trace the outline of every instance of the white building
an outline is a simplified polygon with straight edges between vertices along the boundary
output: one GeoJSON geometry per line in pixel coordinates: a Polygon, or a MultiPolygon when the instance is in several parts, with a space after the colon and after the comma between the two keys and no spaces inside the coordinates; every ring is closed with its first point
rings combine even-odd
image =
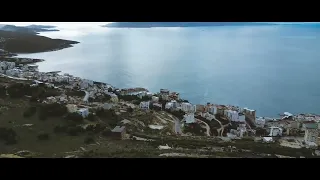
{"type": "Polygon", "coordinates": [[[271,137],[282,136],[282,128],[278,127],[276,127],[272,126],[274,127],[269,127],[269,132],[270,130],[269,136],[271,137]]]}
{"type": "Polygon", "coordinates": [[[239,121],[239,113],[236,111],[228,110],[224,110],[224,115],[231,121],[239,121]]]}
{"type": "Polygon", "coordinates": [[[13,76],[18,77],[19,75],[22,71],[20,69],[14,68],[15,69],[10,69],[6,70],[6,75],[11,76],[13,76]]]}
{"type": "Polygon", "coordinates": [[[214,115],[216,115],[218,110],[219,109],[215,106],[210,106],[208,110],[209,112],[210,113],[214,115]]]}
{"type": "Polygon", "coordinates": [[[152,96],[152,101],[155,102],[159,102],[159,97],[155,96],[152,96]]]}
{"type": "Polygon", "coordinates": [[[245,122],[245,115],[239,115],[238,120],[240,122],[245,122]]]}
{"type": "Polygon", "coordinates": [[[187,124],[193,123],[197,122],[195,120],[194,113],[190,113],[185,115],[184,116],[184,120],[185,120],[187,124]]]}
{"type": "Polygon", "coordinates": [[[150,105],[150,102],[148,101],[144,101],[146,102],[141,102],[139,106],[142,110],[143,109],[148,110],[150,105]]]}
{"type": "Polygon", "coordinates": [[[93,81],[91,80],[83,79],[80,84],[80,87],[84,89],[88,88],[89,86],[93,86],[93,81]]]}
{"type": "Polygon", "coordinates": [[[257,127],[261,127],[261,128],[265,126],[266,121],[264,117],[260,117],[256,119],[256,125],[257,127]]]}
{"type": "Polygon", "coordinates": [[[178,102],[176,100],[172,100],[171,103],[172,103],[172,107],[175,109],[179,106],[178,102]]]}
{"type": "Polygon", "coordinates": [[[184,102],[182,103],[181,104],[181,110],[185,112],[196,112],[194,110],[194,106],[193,105],[189,103],[184,102]]]}
{"type": "Polygon", "coordinates": [[[85,118],[89,115],[89,111],[88,108],[80,108],[82,109],[78,109],[77,112],[78,113],[84,118],[85,118]]]}
{"type": "Polygon", "coordinates": [[[173,103],[171,102],[167,102],[165,106],[165,109],[169,109],[173,108],[173,103]]]}

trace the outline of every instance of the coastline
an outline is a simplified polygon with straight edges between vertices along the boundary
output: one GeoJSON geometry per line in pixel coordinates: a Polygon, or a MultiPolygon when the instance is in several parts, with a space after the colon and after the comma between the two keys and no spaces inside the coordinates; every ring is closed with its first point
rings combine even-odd
{"type": "MultiPolygon", "coordinates": [[[[19,54],[21,53],[17,54],[20,56],[22,55],[28,57],[28,54],[34,54],[32,53],[27,53],[19,54]]],[[[34,62],[34,63],[40,66],[41,65],[37,63],[45,61],[45,59],[40,60],[42,61],[34,62]]],[[[56,51],[64,49],[63,47],[62,49],[58,49],[46,51],[44,52],[56,51]]],[[[277,115],[267,115],[269,116],[264,116],[267,117],[273,117],[277,115]]],[[[112,84],[106,83],[109,85],[113,86],[112,84]]],[[[23,59],[30,59],[28,58],[20,58],[23,59]]],[[[189,99],[186,97],[184,97],[184,99],[189,99]]],[[[125,87],[117,87],[120,88],[125,88],[125,87]]],[[[282,112],[277,112],[277,114],[280,113],[282,112]]],[[[82,78],[84,77],[78,76],[82,78]]],[[[126,88],[130,88],[131,87],[127,87],[126,88]]],[[[49,38],[51,37],[49,36],[48,36],[49,38]]],[[[56,70],[59,71],[59,69],[56,70]]],[[[80,42],[76,43],[77,44],[80,42]]],[[[69,46],[72,47],[74,46],[69,46]]],[[[68,48],[67,46],[66,48],[68,48]]]]}

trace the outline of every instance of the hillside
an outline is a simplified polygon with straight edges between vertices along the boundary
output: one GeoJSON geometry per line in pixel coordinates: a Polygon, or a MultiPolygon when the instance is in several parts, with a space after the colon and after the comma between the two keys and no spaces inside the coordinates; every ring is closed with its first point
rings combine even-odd
{"type": "Polygon", "coordinates": [[[80,42],[66,40],[58,39],[53,39],[46,37],[33,34],[17,32],[8,31],[0,30],[0,49],[3,49],[12,53],[35,53],[40,52],[53,51],[70,47],[72,47],[72,44],[76,44],[80,42]]]}
{"type": "Polygon", "coordinates": [[[263,23],[243,22],[115,22],[113,23],[107,24],[101,27],[118,28],[142,28],[161,27],[199,27],[218,26],[227,26],[225,25],[232,26],[248,26],[248,25],[252,26],[271,25],[276,25],[272,23],[263,23]]]}

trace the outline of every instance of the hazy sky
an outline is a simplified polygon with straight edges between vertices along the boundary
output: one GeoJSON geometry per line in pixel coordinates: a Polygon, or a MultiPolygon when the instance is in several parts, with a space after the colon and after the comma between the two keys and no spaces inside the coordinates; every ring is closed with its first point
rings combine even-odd
{"type": "Polygon", "coordinates": [[[50,32],[49,34],[45,33],[41,33],[41,34],[54,38],[71,38],[77,36],[81,36],[89,33],[103,31],[107,29],[101,27],[101,25],[105,25],[111,22],[0,22],[0,24],[5,24],[21,26],[32,25],[32,24],[39,25],[53,25],[58,27],[56,28],[60,30],[60,32],[50,32]]]}

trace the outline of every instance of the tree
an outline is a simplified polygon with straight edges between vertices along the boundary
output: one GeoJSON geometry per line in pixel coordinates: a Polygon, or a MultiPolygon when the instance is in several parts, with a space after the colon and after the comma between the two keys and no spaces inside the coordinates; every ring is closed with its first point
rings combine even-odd
{"type": "Polygon", "coordinates": [[[95,143],[95,141],[93,137],[86,137],[84,140],[85,145],[86,144],[90,144],[95,143]]]}
{"type": "Polygon", "coordinates": [[[108,92],[112,92],[113,91],[111,87],[109,87],[108,90],[108,92]]]}

